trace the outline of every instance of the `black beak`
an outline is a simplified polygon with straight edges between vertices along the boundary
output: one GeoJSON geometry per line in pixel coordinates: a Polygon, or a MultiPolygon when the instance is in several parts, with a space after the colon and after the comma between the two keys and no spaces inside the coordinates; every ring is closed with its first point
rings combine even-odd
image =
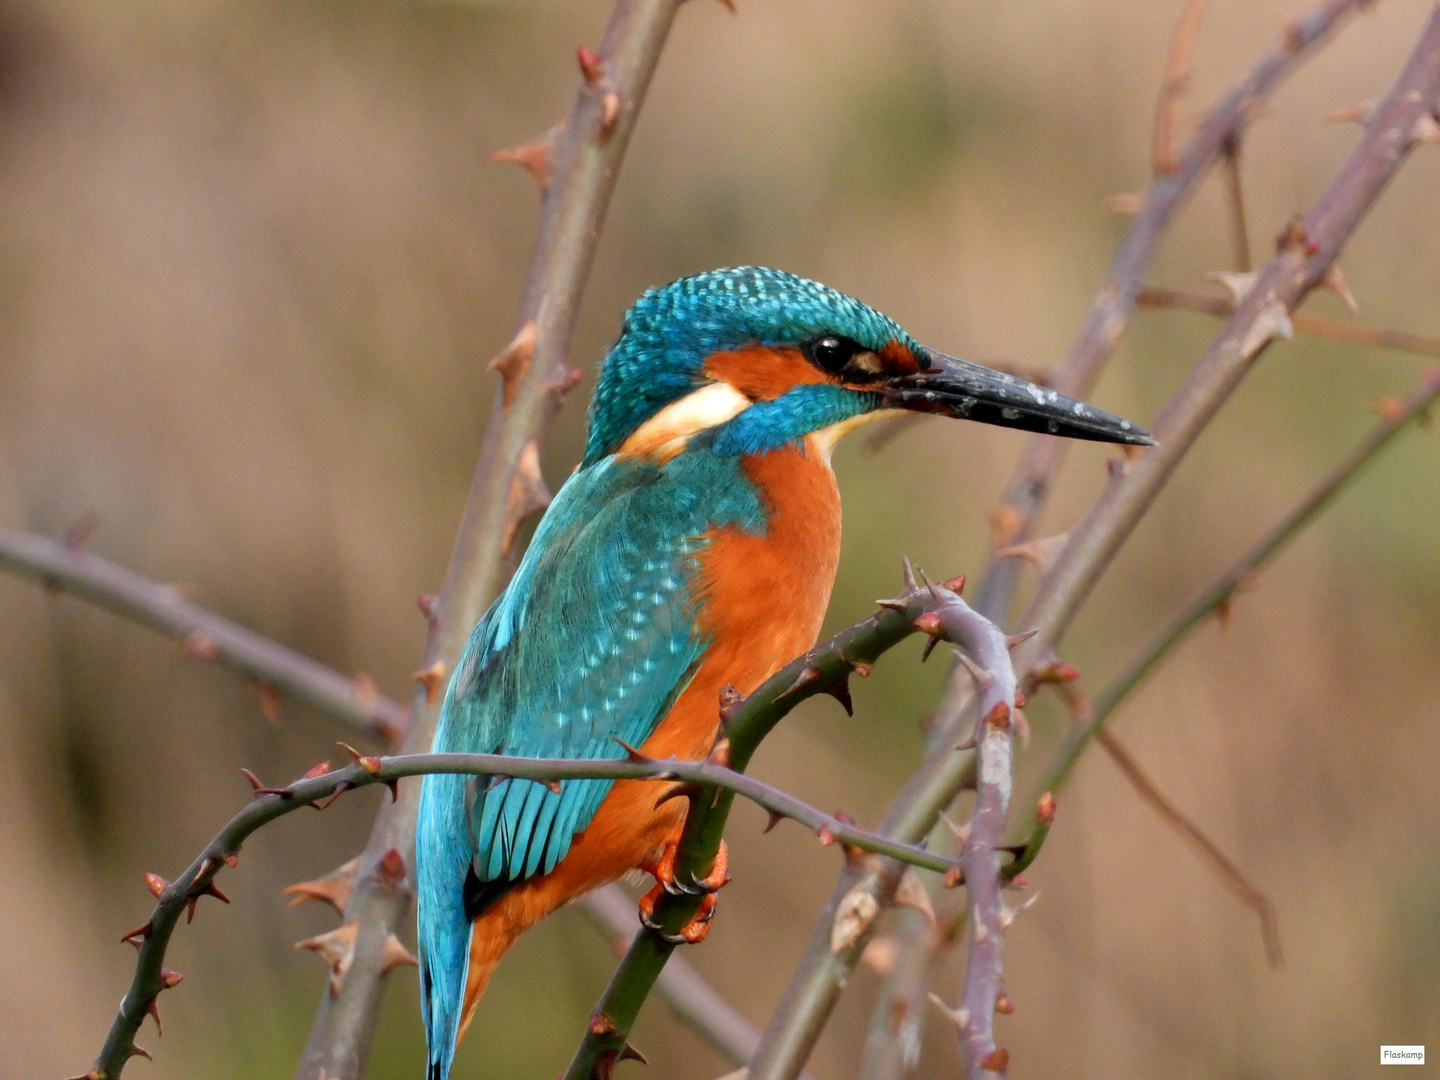
{"type": "Polygon", "coordinates": [[[917,412],[926,412],[1076,439],[1147,446],[1155,444],[1145,429],[1087,404],[1031,382],[927,349],[928,367],[915,373],[887,378],[877,388],[887,404],[917,412]]]}

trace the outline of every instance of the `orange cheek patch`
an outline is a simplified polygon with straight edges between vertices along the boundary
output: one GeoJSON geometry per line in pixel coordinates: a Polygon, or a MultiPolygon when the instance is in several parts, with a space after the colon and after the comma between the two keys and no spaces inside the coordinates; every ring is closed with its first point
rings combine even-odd
{"type": "Polygon", "coordinates": [[[797,385],[826,383],[835,381],[812,365],[798,348],[774,348],[763,346],[752,346],[732,351],[713,353],[705,362],[703,370],[710,378],[726,382],[752,400],[776,400],[797,385]]]}
{"type": "Polygon", "coordinates": [[[885,363],[885,368],[888,374],[914,374],[920,370],[920,364],[911,349],[896,339],[891,339],[880,352],[881,356],[885,363]]]}

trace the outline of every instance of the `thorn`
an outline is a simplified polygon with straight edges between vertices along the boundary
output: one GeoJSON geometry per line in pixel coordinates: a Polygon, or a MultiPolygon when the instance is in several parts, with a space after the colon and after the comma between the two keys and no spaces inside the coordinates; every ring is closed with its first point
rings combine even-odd
{"type": "Polygon", "coordinates": [[[143,1057],[148,1061],[153,1061],[152,1055],[144,1049],[132,1043],[128,1051],[128,1057],[133,1057],[138,1056],[143,1057]]]}
{"type": "Polygon", "coordinates": [[[138,949],[143,941],[149,937],[153,930],[152,921],[148,921],[128,933],[119,940],[123,943],[132,944],[138,949]]]}
{"type": "Polygon", "coordinates": [[[1028,704],[1028,700],[1023,690],[1017,687],[1015,694],[1015,699],[1014,704],[1016,709],[1022,709],[1028,704]]]}
{"type": "Polygon", "coordinates": [[[1304,215],[1296,211],[1277,235],[1275,241],[1277,253],[1283,253],[1290,250],[1301,250],[1307,257],[1313,255],[1318,248],[1309,240],[1304,215]]]}
{"type": "Polygon", "coordinates": [[[432,665],[412,673],[411,678],[424,688],[427,706],[433,706],[437,698],[445,676],[445,666],[443,661],[437,659],[432,665]]]}
{"type": "Polygon", "coordinates": [[[984,717],[982,722],[987,725],[1002,729],[1011,727],[1011,710],[1009,705],[1002,700],[997,702],[984,717]]]}
{"type": "Polygon", "coordinates": [[[1143,206],[1146,193],[1141,191],[1115,193],[1103,198],[1102,203],[1107,210],[1113,213],[1127,216],[1137,214],[1143,206]]]}
{"type": "Polygon", "coordinates": [[[966,575],[962,574],[954,577],[942,583],[941,587],[959,595],[963,594],[966,582],[966,575]]]}
{"type": "Polygon", "coordinates": [[[1005,642],[1007,649],[1012,650],[1024,642],[1035,636],[1039,633],[1039,629],[1035,628],[1027,631],[1007,636],[1005,642]]]}
{"type": "Polygon", "coordinates": [[[1052,793],[1046,792],[1037,800],[1036,820],[1039,825],[1048,827],[1053,824],[1056,813],[1056,802],[1052,793]]]}
{"type": "Polygon", "coordinates": [[[935,584],[933,584],[923,570],[917,568],[917,572],[923,584],[924,584],[932,599],[939,603],[944,603],[944,598],[935,584]]]}
{"type": "Polygon", "coordinates": [[[1032,678],[1038,683],[1042,684],[1046,683],[1063,684],[1072,682],[1079,678],[1080,672],[1072,665],[1052,660],[1036,667],[1032,672],[1032,678]]]}
{"type": "Polygon", "coordinates": [[[652,809],[657,809],[666,802],[676,798],[683,798],[693,801],[702,795],[706,789],[698,783],[688,782],[674,784],[655,800],[652,809]]]}
{"type": "Polygon", "coordinates": [[[86,511],[69,526],[63,535],[62,542],[67,551],[75,552],[84,548],[91,536],[102,521],[101,517],[94,509],[86,511]]]}
{"type": "Polygon", "coordinates": [[[913,869],[907,868],[901,878],[894,895],[893,902],[897,906],[910,908],[922,914],[932,928],[936,925],[936,917],[928,892],[920,878],[913,869]]]}
{"type": "Polygon", "coordinates": [[[542,193],[548,191],[552,177],[556,142],[563,126],[557,123],[536,139],[508,148],[502,149],[491,154],[491,160],[519,165],[530,173],[542,193]]]}
{"type": "Polygon", "coordinates": [[[953,651],[957,659],[966,669],[974,681],[977,691],[982,692],[989,688],[993,683],[995,677],[987,670],[982,668],[961,650],[957,649],[953,651]]]}
{"type": "Polygon", "coordinates": [[[498,373],[502,379],[502,407],[506,412],[511,407],[525,381],[534,355],[538,331],[537,323],[532,318],[522,326],[509,343],[487,364],[487,369],[498,373]]]}
{"type": "Polygon", "coordinates": [[[995,1013],[1003,1015],[1010,1015],[1014,1013],[1014,1005],[1007,991],[1002,989],[997,997],[995,1005],[995,1013]]]}
{"type": "Polygon", "coordinates": [[[643,1065],[649,1065],[648,1060],[643,1053],[627,1042],[619,1056],[619,1061],[630,1060],[634,1060],[643,1065]]]}
{"type": "Polygon", "coordinates": [[[601,101],[598,135],[600,143],[607,141],[613,131],[621,109],[621,100],[619,94],[613,90],[607,90],[603,95],[601,101]]]}
{"type": "Polygon", "coordinates": [[[332,998],[338,994],[353,960],[358,929],[358,920],[353,920],[330,932],[297,942],[295,948],[315,952],[330,968],[329,990],[332,998]]]}
{"type": "Polygon", "coordinates": [[[940,640],[938,637],[931,637],[927,639],[922,651],[921,660],[922,663],[926,662],[940,640]]]}
{"type": "Polygon", "coordinates": [[[181,646],[181,655],[182,659],[194,661],[213,661],[218,659],[221,653],[214,641],[204,634],[198,631],[191,631],[183,638],[181,646]]]}
{"type": "Polygon", "coordinates": [[[992,532],[992,545],[997,548],[1005,546],[1017,535],[1023,525],[1023,517],[1017,508],[1009,504],[999,504],[989,510],[988,517],[992,532]]]}
{"type": "Polygon", "coordinates": [[[1055,535],[1001,548],[994,553],[996,558],[1016,557],[1030,562],[1036,566],[1042,574],[1047,573],[1067,541],[1069,536],[1069,531],[1055,535]]]}
{"type": "Polygon", "coordinates": [[[731,744],[729,738],[719,734],[706,758],[706,762],[723,768],[729,768],[731,759],[731,744]]]}
{"type": "Polygon", "coordinates": [[[206,883],[204,887],[186,897],[187,913],[187,924],[193,921],[194,912],[200,898],[207,895],[212,896],[228,905],[231,901],[226,895],[217,888],[212,880],[206,883]]]}
{"type": "Polygon", "coordinates": [[[382,878],[386,884],[392,886],[397,885],[404,881],[406,874],[406,868],[403,856],[396,848],[391,847],[382,856],[378,864],[382,878]]]}
{"type": "Polygon", "coordinates": [[[169,882],[161,876],[148,872],[144,874],[144,879],[153,896],[160,898],[162,894],[169,884],[169,882]]]}
{"type": "Polygon", "coordinates": [[[278,725],[282,717],[281,710],[281,700],[279,692],[274,685],[263,680],[258,680],[257,687],[259,708],[266,722],[273,726],[278,725]]]}
{"type": "Polygon", "coordinates": [[[157,1030],[157,1037],[163,1037],[163,1029],[160,1016],[158,1010],[158,995],[152,998],[146,1003],[145,1010],[145,1015],[153,1016],[157,1030]]]}
{"type": "Polygon", "coordinates": [[[947,1005],[941,997],[933,992],[929,992],[928,998],[946,1017],[959,1031],[964,1032],[968,1029],[969,1021],[969,1013],[965,1008],[953,1009],[947,1005]]]}
{"type": "Polygon", "coordinates": [[[320,901],[328,904],[339,914],[343,915],[361,858],[356,856],[325,876],[315,880],[296,883],[283,889],[282,894],[292,896],[288,906],[294,907],[309,901],[320,901]]]}
{"type": "Polygon", "coordinates": [[[907,591],[916,590],[918,586],[912,563],[907,556],[902,554],[902,574],[904,586],[907,591]]]}
{"type": "Polygon", "coordinates": [[[1275,301],[1262,310],[1251,325],[1239,347],[1239,357],[1241,361],[1249,361],[1260,352],[1262,348],[1275,338],[1289,339],[1293,337],[1294,329],[1287,307],[1283,302],[1275,301]]]}
{"type": "Polygon", "coordinates": [[[1434,114],[1427,113],[1415,121],[1415,126],[1410,129],[1410,143],[1440,143],[1440,122],[1436,121],[1434,114]]]}
{"type": "Polygon", "coordinates": [[[1028,749],[1030,741],[1030,727],[1028,723],[1028,719],[1023,711],[1018,705],[1012,709],[1011,717],[1016,733],[1023,749],[1028,749]]]}
{"type": "Polygon", "coordinates": [[[963,870],[958,864],[947,870],[942,880],[942,886],[946,889],[953,889],[965,883],[965,879],[963,870]]]}
{"type": "Polygon", "coordinates": [[[968,842],[971,834],[971,824],[968,820],[962,825],[958,824],[946,814],[942,812],[938,816],[954,837],[962,846],[968,842]]]}
{"type": "Polygon", "coordinates": [[[934,612],[926,612],[915,619],[913,625],[916,630],[934,637],[939,637],[943,631],[941,620],[938,614],[934,612]]]}
{"type": "Polygon", "coordinates": [[[822,677],[822,672],[818,667],[812,664],[807,664],[800,672],[788,688],[777,695],[776,701],[782,699],[814,683],[822,677]]]}
{"type": "Polygon", "coordinates": [[[781,821],[785,819],[784,815],[776,811],[767,809],[768,820],[766,826],[762,831],[762,835],[767,834],[773,830],[781,821]]]}
{"type": "MultiPolygon", "coordinates": [[[[332,805],[346,792],[353,789],[354,785],[346,781],[342,781],[337,786],[332,795],[325,801],[310,804],[318,811],[323,811],[332,805]]],[[[394,788],[392,785],[392,795],[394,792],[394,788]]]]}
{"type": "Polygon", "coordinates": [[[1258,276],[1257,272],[1243,272],[1217,271],[1206,275],[1207,279],[1222,284],[1230,294],[1232,306],[1238,305],[1252,289],[1258,276]]]}
{"type": "Polygon", "coordinates": [[[544,481],[540,468],[537,439],[532,438],[523,447],[513,475],[507,497],[505,525],[502,537],[502,554],[508,555],[521,525],[533,515],[539,513],[549,506],[552,497],[544,481]]]}
{"type": "Polygon", "coordinates": [[[582,74],[588,83],[595,84],[602,79],[604,74],[602,62],[595,52],[583,44],[577,47],[577,61],[582,74]]]}
{"type": "Polygon", "coordinates": [[[337,742],[337,745],[346,751],[356,765],[360,766],[367,774],[375,775],[380,771],[381,765],[380,759],[376,757],[362,754],[352,746],[344,742],[337,742]]]}
{"type": "Polygon", "coordinates": [[[865,662],[853,662],[851,665],[854,674],[862,678],[868,678],[873,670],[873,665],[865,662]]]}
{"type": "Polygon", "coordinates": [[[223,860],[226,866],[233,869],[238,865],[238,854],[232,853],[227,855],[223,856],[223,860]]]}
{"type": "Polygon", "coordinates": [[[998,920],[1001,933],[1006,932],[1018,917],[1035,904],[1041,894],[1039,889],[1013,910],[1002,905],[998,920]]]}
{"type": "Polygon", "coordinates": [[[817,834],[821,846],[830,846],[834,844],[836,838],[833,829],[827,824],[818,827],[817,834]]]}
{"type": "Polygon", "coordinates": [[[392,933],[387,938],[382,949],[380,968],[380,972],[382,976],[398,966],[419,966],[418,960],[400,941],[397,936],[392,933]]]}
{"type": "Polygon", "coordinates": [[[1322,289],[1326,289],[1338,297],[1348,310],[1353,314],[1358,314],[1358,305],[1347,283],[1338,261],[1331,264],[1321,279],[1319,285],[1322,289]]]}
{"type": "Polygon", "coordinates": [[[898,599],[881,599],[874,601],[880,608],[905,613],[907,606],[903,600],[898,599]]]}
{"type": "Polygon", "coordinates": [[[652,763],[655,759],[647,756],[631,745],[615,736],[611,736],[611,739],[622,747],[626,752],[626,759],[629,761],[644,764],[652,763]]]}
{"type": "Polygon", "coordinates": [[[416,605],[423,617],[428,621],[433,621],[435,618],[435,608],[436,596],[433,594],[421,594],[416,597],[416,605]]]}
{"type": "Polygon", "coordinates": [[[162,967],[161,972],[162,985],[164,989],[172,989],[183,981],[184,977],[181,973],[162,967]]]}
{"type": "Polygon", "coordinates": [[[1004,1073],[1008,1067],[1009,1057],[1009,1051],[1003,1048],[997,1048],[986,1055],[979,1064],[982,1070],[1000,1073],[1004,1073]]]}
{"type": "Polygon", "coordinates": [[[319,763],[303,774],[302,779],[312,779],[324,775],[330,771],[330,762],[327,760],[319,763]]]}
{"type": "Polygon", "coordinates": [[[589,1034],[602,1038],[607,1038],[619,1034],[619,1030],[611,1019],[605,1014],[597,1009],[591,1016],[587,1026],[589,1034]]]}
{"type": "Polygon", "coordinates": [[[847,675],[832,683],[822,691],[833,697],[839,702],[850,717],[854,716],[853,704],[847,675]]]}

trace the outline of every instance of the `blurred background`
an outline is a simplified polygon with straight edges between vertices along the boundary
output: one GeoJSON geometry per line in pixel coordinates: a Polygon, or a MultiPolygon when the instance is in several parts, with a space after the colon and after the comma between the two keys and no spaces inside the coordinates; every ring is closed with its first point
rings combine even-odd
{"type": "MultiPolygon", "coordinates": [[[[540,133],[573,102],[576,43],[598,44],[608,3],[205,0],[8,0],[0,5],[0,525],[57,535],[88,512],[100,517],[90,548],[404,699],[425,632],[412,598],[439,587],[495,388],[484,364],[507,341],[539,210],[531,178],[487,155],[540,133]]],[[[1082,763],[1033,880],[1045,894],[1006,950],[1015,1015],[999,1022],[1016,1077],[1356,1077],[1376,1070],[1379,1043],[1440,1043],[1440,450],[1434,434],[1406,437],[1239,601],[1228,631],[1208,623],[1116,718],[1115,729],[1160,782],[1277,902],[1288,965],[1269,971],[1253,918],[1153,816],[1097,750],[1082,763]]],[[[720,264],[765,263],[815,277],[876,304],[927,343],[972,359],[1049,367],[1065,350],[1126,224],[1102,200],[1148,181],[1151,113],[1180,0],[739,0],[739,15],[699,1],[682,8],[626,163],[585,306],[574,360],[590,369],[642,288],[720,264]]],[[[134,963],[119,937],[150,911],[142,870],[173,877],[250,793],[237,767],[283,779],[332,754],[340,726],[291,704],[268,725],[250,686],[221,667],[182,662],[174,643],[26,581],[0,577],[0,900],[0,1078],[68,1077],[90,1067],[134,963]]],[[[1168,616],[1262,531],[1372,422],[1371,399],[1412,389],[1423,365],[1415,358],[1300,339],[1273,347],[1192,455],[1096,593],[1063,650],[1093,691],[1168,616]]],[[[281,887],[326,872],[361,848],[377,797],[369,791],[263,830],[222,882],[234,905],[204,905],[170,951],[185,984],[162,999],[167,1034],[131,1072],[141,1078],[289,1076],[326,980],[323,964],[291,943],[336,925],[318,905],[286,909],[281,887]]],[[[935,421],[912,426],[877,453],[859,436],[837,453],[848,535],[829,624],[847,626],[897,586],[901,551],[944,576],[983,568],[991,507],[1024,441],[1015,432],[935,421]]],[[[1388,0],[1357,19],[1273,99],[1245,145],[1244,176],[1257,258],[1290,214],[1312,204],[1357,137],[1322,118],[1388,88],[1431,5],[1388,0]]],[[[917,759],[944,665],[918,666],[918,645],[897,649],[857,691],[854,721],[824,698],[787,720],[757,761],[759,775],[873,824],[917,759]]],[[[832,887],[839,857],[792,824],[762,838],[763,813],[744,806],[731,825],[734,877],[707,945],[685,953],[757,1025],[772,1009],[832,887]]],[[[561,1071],[613,961],[582,915],[567,910],[524,939],[503,964],[457,1062],[457,1077],[540,1077],[561,1071]]],[[[1422,147],[1359,230],[1344,264],[1365,320],[1440,335],[1436,149],[1422,147]]],[[[1093,401],[1147,423],[1218,327],[1197,314],[1138,313],[1093,401]]],[[[1213,0],[1180,113],[1185,130],[1307,4],[1213,0]]],[[[1148,280],[1196,288],[1231,259],[1222,190],[1212,177],[1166,242],[1148,280]]],[[[413,968],[393,974],[371,1077],[418,1077],[423,1044],[413,968]]],[[[707,1080],[729,1067],[652,1002],[635,1036],[657,1076],[707,1080]]],[[[853,1076],[877,979],[858,972],[811,1066],[817,1079],[853,1076]]],[[[1106,449],[1073,449],[1046,530],[1068,529],[1101,486],[1106,449]]],[[[545,447],[545,474],[556,488],[580,454],[588,377],[545,447]]],[[[1020,791],[1069,722],[1048,694],[1035,702],[1020,791]]],[[[957,1076],[953,1032],[931,1013],[919,1074],[957,1076]]],[[[962,966],[951,956],[936,971],[936,989],[954,1000],[962,966]]],[[[1320,294],[1310,309],[1341,316],[1338,300],[1320,294]]]]}

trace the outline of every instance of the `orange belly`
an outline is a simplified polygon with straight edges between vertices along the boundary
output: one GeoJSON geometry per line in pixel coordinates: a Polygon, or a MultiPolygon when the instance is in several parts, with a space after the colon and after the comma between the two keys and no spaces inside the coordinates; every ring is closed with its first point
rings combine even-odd
{"type": "MultiPolygon", "coordinates": [[[[650,756],[696,759],[708,754],[718,728],[719,690],[730,684],[746,695],[816,641],[828,603],[838,561],[840,541],[840,501],[833,474],[818,446],[808,439],[805,452],[789,447],[744,460],[745,472],[760,491],[769,514],[766,534],[757,536],[732,528],[714,530],[699,559],[697,621],[712,643],[692,681],[641,749],[650,756]]],[[[522,932],[565,903],[638,867],[652,866],[683,824],[687,802],[676,799],[654,808],[659,788],[651,782],[618,780],[587,827],[553,871],[513,887],[474,923],[462,1026],[462,1034],[499,959],[522,932]]]]}

